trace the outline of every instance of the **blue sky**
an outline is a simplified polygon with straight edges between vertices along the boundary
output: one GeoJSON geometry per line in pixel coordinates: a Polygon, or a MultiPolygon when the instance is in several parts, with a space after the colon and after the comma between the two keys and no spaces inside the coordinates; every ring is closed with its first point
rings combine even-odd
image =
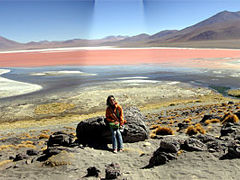
{"type": "Polygon", "coordinates": [[[214,15],[219,12],[224,10],[233,11],[240,11],[240,0],[94,0],[36,0],[30,0],[26,1],[20,0],[16,1],[12,0],[0,0],[0,35],[9,39],[21,42],[49,40],[65,40],[79,38],[86,38],[91,39],[100,38],[111,35],[134,35],[142,33],[146,33],[153,34],[163,30],[175,29],[179,30],[199,22],[214,15]]]}

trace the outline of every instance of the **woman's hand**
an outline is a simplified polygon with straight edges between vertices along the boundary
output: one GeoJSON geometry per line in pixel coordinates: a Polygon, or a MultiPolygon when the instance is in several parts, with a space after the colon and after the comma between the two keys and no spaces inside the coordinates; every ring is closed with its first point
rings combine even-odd
{"type": "Polygon", "coordinates": [[[116,125],[120,123],[116,121],[114,122],[116,125]]]}

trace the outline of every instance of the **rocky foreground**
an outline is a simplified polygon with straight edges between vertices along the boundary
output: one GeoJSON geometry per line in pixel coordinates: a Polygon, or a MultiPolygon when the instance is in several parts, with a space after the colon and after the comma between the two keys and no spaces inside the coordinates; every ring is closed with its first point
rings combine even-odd
{"type": "Polygon", "coordinates": [[[125,143],[124,151],[117,154],[111,152],[110,132],[106,123],[103,117],[95,117],[67,126],[58,126],[54,128],[19,131],[9,133],[1,134],[0,145],[0,179],[84,179],[112,179],[116,178],[121,179],[226,179],[224,178],[234,179],[240,175],[239,171],[240,165],[240,126],[239,122],[240,114],[240,103],[236,100],[222,103],[218,103],[206,105],[201,104],[187,107],[178,106],[166,109],[151,111],[148,113],[142,114],[137,108],[131,107],[124,110],[125,116],[127,123],[123,132],[123,136],[125,143]]]}

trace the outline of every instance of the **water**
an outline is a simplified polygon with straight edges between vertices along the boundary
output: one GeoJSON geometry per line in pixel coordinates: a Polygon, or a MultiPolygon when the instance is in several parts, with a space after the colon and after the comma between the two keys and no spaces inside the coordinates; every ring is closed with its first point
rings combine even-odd
{"type": "Polygon", "coordinates": [[[94,85],[112,81],[119,81],[138,80],[146,83],[152,81],[176,81],[188,83],[198,86],[209,87],[217,87],[240,88],[240,71],[202,69],[194,68],[168,67],[146,64],[136,66],[132,65],[116,66],[59,66],[24,68],[9,68],[11,71],[0,76],[14,80],[24,82],[41,85],[43,89],[39,91],[14,97],[2,98],[2,100],[16,100],[19,98],[27,98],[30,96],[52,93],[62,93],[70,91],[75,88],[94,85]],[[47,73],[47,75],[39,75],[39,73],[47,73]]]}

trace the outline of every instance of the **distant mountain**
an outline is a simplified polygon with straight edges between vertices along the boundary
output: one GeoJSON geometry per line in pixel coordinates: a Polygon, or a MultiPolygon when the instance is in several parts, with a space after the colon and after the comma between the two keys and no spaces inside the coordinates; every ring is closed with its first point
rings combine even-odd
{"type": "Polygon", "coordinates": [[[169,30],[161,31],[155,34],[151,35],[143,33],[141,34],[129,37],[127,36],[108,36],[104,38],[100,39],[86,40],[88,39],[75,39],[63,41],[49,41],[31,42],[23,44],[0,37],[0,49],[32,49],[47,48],[70,47],[99,46],[107,46],[130,47],[140,47],[163,46],[170,47],[168,46],[177,47],[207,47],[240,48],[240,12],[235,12],[223,11],[209,18],[194,25],[185,28],[181,30],[169,30]]]}
{"type": "MultiPolygon", "coordinates": [[[[123,40],[110,43],[104,43],[104,46],[108,44],[118,46],[146,46],[144,47],[151,46],[190,46],[209,47],[206,45],[212,43],[211,47],[215,46],[218,47],[223,47],[222,45],[218,46],[217,41],[222,41],[220,42],[227,40],[230,44],[232,40],[237,42],[236,47],[240,48],[240,12],[235,12],[223,11],[207,19],[192,26],[183,29],[179,31],[175,30],[168,30],[162,31],[150,36],[144,35],[146,36],[139,35],[132,37],[127,38],[123,40]],[[201,43],[206,41],[207,44],[201,43]]],[[[228,45],[225,46],[229,48],[229,43],[228,45]]]]}
{"type": "Polygon", "coordinates": [[[163,30],[165,31],[161,31],[149,37],[149,39],[154,39],[163,38],[164,37],[178,32],[178,30],[163,30]]]}
{"type": "Polygon", "coordinates": [[[128,38],[128,36],[110,36],[100,39],[86,40],[88,39],[74,39],[63,41],[44,41],[34,42],[34,41],[26,43],[18,43],[14,41],[12,41],[2,37],[0,37],[0,50],[8,50],[27,49],[32,49],[51,48],[71,47],[81,47],[94,46],[98,46],[101,44],[108,42],[114,42],[122,40],[126,38],[128,38]]]}
{"type": "Polygon", "coordinates": [[[0,36],[0,49],[7,48],[13,48],[21,45],[21,43],[16,42],[5,38],[0,36]]]}
{"type": "Polygon", "coordinates": [[[194,25],[166,36],[158,38],[156,38],[152,41],[147,42],[149,43],[164,42],[181,42],[194,41],[209,40],[213,40],[240,39],[240,12],[235,12],[223,11],[205,20],[194,25]]]}

